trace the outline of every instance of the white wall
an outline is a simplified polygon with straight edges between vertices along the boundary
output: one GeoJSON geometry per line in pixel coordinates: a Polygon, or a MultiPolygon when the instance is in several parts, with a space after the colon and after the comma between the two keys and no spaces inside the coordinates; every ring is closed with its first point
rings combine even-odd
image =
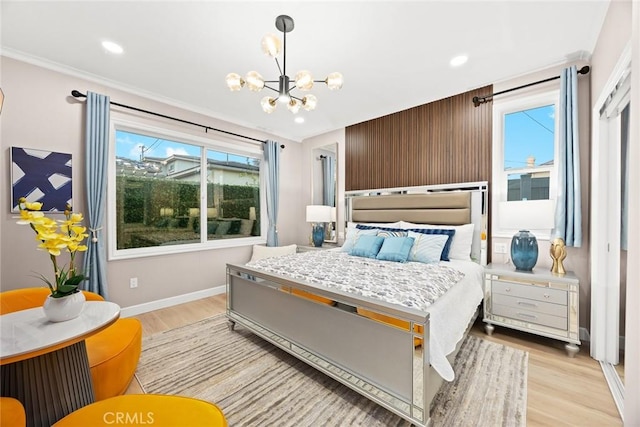
{"type": "MultiPolygon", "coordinates": [[[[5,57],[1,57],[1,86],[5,94],[4,107],[0,116],[2,173],[0,183],[0,247],[1,259],[0,290],[44,285],[35,275],[39,273],[53,274],[47,254],[36,250],[32,232],[25,226],[16,225],[14,215],[9,212],[10,188],[9,148],[15,146],[73,153],[73,197],[75,210],[86,212],[84,192],[84,103],[70,96],[71,90],[90,91],[109,95],[113,101],[130,105],[260,139],[274,139],[286,145],[281,158],[281,199],[279,213],[279,233],[281,245],[298,242],[299,237],[296,225],[303,217],[302,206],[297,202],[304,182],[299,179],[302,167],[299,161],[303,149],[300,143],[285,140],[141,97],[100,84],[5,57]]],[[[107,276],[110,299],[124,307],[206,290],[225,285],[225,263],[244,263],[250,258],[251,246],[114,261],[108,263],[107,276]],[[139,286],[135,289],[128,288],[130,277],[138,277],[139,286]]],[[[205,134],[202,129],[165,120],[163,125],[169,129],[236,144],[248,144],[245,140],[211,132],[205,134]]],[[[158,119],[114,107],[111,114],[157,126],[158,119]]]]}

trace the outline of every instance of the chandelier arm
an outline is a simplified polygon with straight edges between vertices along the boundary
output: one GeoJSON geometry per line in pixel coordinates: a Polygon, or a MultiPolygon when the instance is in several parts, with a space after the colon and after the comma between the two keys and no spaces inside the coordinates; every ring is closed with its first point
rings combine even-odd
{"type": "Polygon", "coordinates": [[[264,88],[266,88],[278,93],[279,93],[279,90],[269,86],[265,84],[264,88]]]}
{"type": "Polygon", "coordinates": [[[280,75],[284,75],[284,73],[282,69],[278,60],[278,58],[274,58],[278,68],[280,75]]]}

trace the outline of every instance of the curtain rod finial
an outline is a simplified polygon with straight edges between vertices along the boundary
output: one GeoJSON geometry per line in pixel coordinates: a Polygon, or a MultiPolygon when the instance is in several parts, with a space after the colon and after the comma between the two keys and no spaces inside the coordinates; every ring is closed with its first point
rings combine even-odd
{"type": "Polygon", "coordinates": [[[590,72],[590,67],[586,65],[584,66],[578,70],[578,73],[581,74],[586,74],[590,72]]]}

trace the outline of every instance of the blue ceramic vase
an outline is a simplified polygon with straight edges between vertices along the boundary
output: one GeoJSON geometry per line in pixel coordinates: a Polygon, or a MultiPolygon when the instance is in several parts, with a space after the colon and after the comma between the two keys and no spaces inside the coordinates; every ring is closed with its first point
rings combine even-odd
{"type": "Polygon", "coordinates": [[[536,237],[527,230],[521,230],[513,236],[511,243],[511,258],[517,270],[526,271],[531,271],[537,262],[538,256],[538,246],[536,237]]]}
{"type": "Polygon", "coordinates": [[[321,247],[323,243],[324,239],[325,232],[324,223],[317,223],[313,225],[312,239],[315,247],[321,247]]]}

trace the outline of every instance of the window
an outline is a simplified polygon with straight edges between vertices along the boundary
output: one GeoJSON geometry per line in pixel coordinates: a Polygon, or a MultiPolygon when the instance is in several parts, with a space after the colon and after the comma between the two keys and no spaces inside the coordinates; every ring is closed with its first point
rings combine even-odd
{"type": "Polygon", "coordinates": [[[155,130],[132,128],[116,124],[110,200],[110,213],[112,236],[110,248],[110,258],[138,256],[197,250],[204,248],[257,243],[261,236],[260,215],[261,210],[260,181],[260,165],[261,147],[243,151],[231,145],[212,146],[211,141],[167,132],[163,134],[155,130]]]}
{"type": "Polygon", "coordinates": [[[494,103],[494,166],[493,170],[494,210],[497,214],[494,223],[494,235],[500,237],[511,237],[516,230],[523,229],[534,230],[537,237],[548,238],[553,225],[556,191],[556,181],[557,129],[556,114],[558,102],[558,90],[514,100],[494,103]]]}
{"type": "Polygon", "coordinates": [[[555,104],[538,107],[504,114],[504,169],[507,181],[507,201],[524,200],[545,200],[549,199],[550,174],[554,165],[555,133],[555,104]]]}

